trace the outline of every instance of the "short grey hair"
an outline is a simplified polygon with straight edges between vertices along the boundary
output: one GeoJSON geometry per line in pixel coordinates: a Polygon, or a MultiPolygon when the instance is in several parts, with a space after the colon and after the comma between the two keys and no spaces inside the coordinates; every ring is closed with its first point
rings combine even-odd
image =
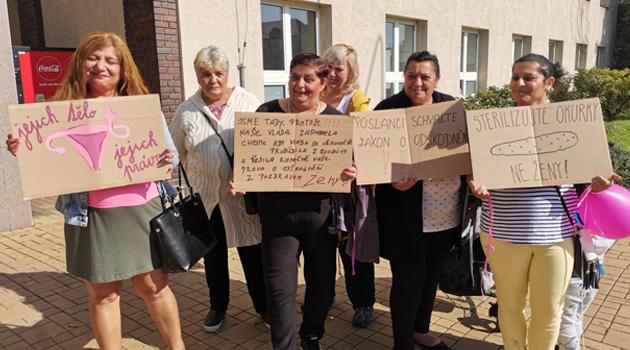
{"type": "Polygon", "coordinates": [[[227,72],[229,72],[229,61],[227,56],[224,51],[215,46],[211,45],[210,46],[202,48],[197,54],[194,60],[194,66],[196,74],[200,68],[209,68],[207,67],[223,68],[227,72]]]}

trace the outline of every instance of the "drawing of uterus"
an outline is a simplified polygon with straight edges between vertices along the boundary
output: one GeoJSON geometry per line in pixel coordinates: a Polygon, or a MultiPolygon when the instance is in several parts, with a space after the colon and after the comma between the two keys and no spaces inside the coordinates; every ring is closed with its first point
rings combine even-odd
{"type": "Polygon", "coordinates": [[[48,150],[56,153],[63,154],[67,151],[65,147],[54,147],[50,144],[57,139],[63,137],[73,145],[80,156],[84,159],[88,166],[93,171],[97,171],[101,169],[104,152],[107,142],[110,137],[125,139],[130,136],[130,130],[128,126],[124,125],[114,125],[114,121],[118,116],[112,109],[111,104],[106,114],[106,124],[100,124],[79,125],[65,130],[54,133],[47,137],[45,144],[48,150]]]}

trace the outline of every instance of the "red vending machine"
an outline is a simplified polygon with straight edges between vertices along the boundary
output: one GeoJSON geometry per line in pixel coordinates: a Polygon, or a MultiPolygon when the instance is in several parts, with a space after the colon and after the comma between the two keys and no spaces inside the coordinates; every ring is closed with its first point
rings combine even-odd
{"type": "Polygon", "coordinates": [[[54,51],[50,51],[22,51],[18,52],[19,65],[24,99],[24,103],[42,102],[48,100],[57,90],[64,78],[70,62],[73,50],[60,50],[54,51]]]}

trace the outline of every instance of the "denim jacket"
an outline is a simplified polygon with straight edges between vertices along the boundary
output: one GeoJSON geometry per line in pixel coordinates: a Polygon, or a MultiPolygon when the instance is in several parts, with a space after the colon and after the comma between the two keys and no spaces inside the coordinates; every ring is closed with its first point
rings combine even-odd
{"type": "MultiPolygon", "coordinates": [[[[76,226],[87,227],[88,221],[88,199],[87,192],[83,192],[79,193],[76,193],[60,195],[57,199],[55,206],[56,210],[64,214],[65,223],[76,226]]],[[[178,153],[168,129],[164,116],[162,116],[162,119],[167,146],[174,153],[173,163],[172,167],[174,168],[178,165],[179,161],[178,153]]]]}

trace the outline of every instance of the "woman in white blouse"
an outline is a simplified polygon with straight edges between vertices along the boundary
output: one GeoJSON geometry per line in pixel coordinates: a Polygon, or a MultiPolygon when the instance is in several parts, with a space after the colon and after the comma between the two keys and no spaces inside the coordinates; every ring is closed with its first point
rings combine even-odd
{"type": "Polygon", "coordinates": [[[221,328],[229,300],[228,247],[236,247],[244,270],[248,289],[256,311],[267,325],[266,317],[267,311],[260,249],[261,235],[259,216],[246,214],[244,199],[228,195],[228,183],[233,177],[232,163],[234,126],[234,113],[239,111],[248,112],[254,111],[261,104],[254,95],[239,87],[228,87],[229,62],[225,52],[214,46],[209,46],[199,50],[193,62],[200,90],[177,107],[170,129],[182,163],[186,169],[192,184],[201,195],[210,219],[210,223],[218,239],[218,243],[204,258],[205,269],[210,301],[210,310],[203,324],[203,329],[209,332],[216,332],[221,328]]]}

